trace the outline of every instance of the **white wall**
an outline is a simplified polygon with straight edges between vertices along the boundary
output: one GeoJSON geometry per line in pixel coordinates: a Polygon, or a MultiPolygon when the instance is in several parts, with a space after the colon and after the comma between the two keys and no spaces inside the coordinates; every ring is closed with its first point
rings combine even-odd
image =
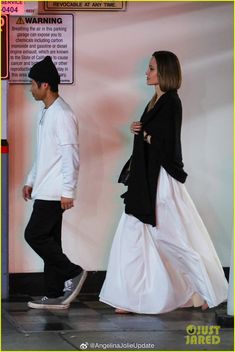
{"type": "MultiPolygon", "coordinates": [[[[145,70],[150,56],[156,50],[172,50],[177,54],[181,62],[183,71],[183,85],[179,92],[184,108],[182,139],[185,168],[189,175],[186,185],[209,231],[223,266],[229,266],[230,242],[232,231],[232,187],[233,177],[232,172],[233,150],[232,135],[233,113],[233,4],[224,2],[129,2],[125,12],[87,12],[75,13],[75,85],[60,86],[60,93],[79,116],[80,128],[81,172],[80,170],[78,199],[75,207],[64,215],[64,245],[65,251],[73,261],[90,270],[105,270],[110,247],[116,226],[123,208],[122,200],[118,197],[124,190],[123,186],[116,183],[121,167],[132,151],[132,136],[129,132],[129,123],[139,118],[146,103],[153,93],[152,89],[145,86],[145,70]]],[[[23,233],[32,209],[32,203],[22,201],[21,192],[26,173],[30,167],[35,147],[35,119],[40,103],[33,101],[27,85],[11,85],[9,92],[10,189],[10,272],[28,272],[41,271],[43,267],[41,260],[24,241],[23,233]]]]}
{"type": "Polygon", "coordinates": [[[2,80],[1,83],[1,139],[7,139],[7,134],[8,128],[7,123],[8,125],[7,116],[8,108],[7,104],[8,98],[8,80],[2,80]]]}

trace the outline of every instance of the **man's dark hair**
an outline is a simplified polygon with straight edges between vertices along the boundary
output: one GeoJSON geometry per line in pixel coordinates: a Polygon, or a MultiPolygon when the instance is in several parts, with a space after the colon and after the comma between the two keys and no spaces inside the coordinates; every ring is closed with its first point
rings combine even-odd
{"type": "Polygon", "coordinates": [[[58,85],[57,83],[43,82],[36,81],[36,83],[38,87],[39,88],[40,88],[42,83],[48,83],[48,84],[50,87],[51,91],[57,93],[58,91],[58,85]]]}
{"type": "Polygon", "coordinates": [[[49,84],[52,92],[58,92],[58,85],[60,82],[60,77],[57,69],[50,56],[46,56],[43,60],[34,64],[31,68],[28,75],[29,77],[37,82],[45,82],[49,84]]]}

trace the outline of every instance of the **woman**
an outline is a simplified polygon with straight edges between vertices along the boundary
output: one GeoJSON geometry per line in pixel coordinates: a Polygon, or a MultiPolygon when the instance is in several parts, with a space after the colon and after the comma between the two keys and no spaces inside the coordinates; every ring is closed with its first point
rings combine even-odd
{"type": "Polygon", "coordinates": [[[152,314],[168,312],[181,307],[200,306],[204,309],[216,306],[227,299],[227,283],[220,262],[208,233],[183,184],[188,176],[183,169],[180,135],[181,131],[182,109],[180,100],[177,91],[181,84],[181,69],[178,59],[175,54],[167,51],[158,51],[153,54],[146,73],[147,79],[147,84],[155,86],[155,94],[147,106],[139,122],[132,122],[131,131],[135,134],[133,151],[132,156],[122,171],[119,181],[124,179],[129,188],[124,195],[125,211],[121,218],[114,238],[110,255],[106,278],[100,294],[100,300],[116,308],[116,313],[126,313],[130,312],[152,314]]]}

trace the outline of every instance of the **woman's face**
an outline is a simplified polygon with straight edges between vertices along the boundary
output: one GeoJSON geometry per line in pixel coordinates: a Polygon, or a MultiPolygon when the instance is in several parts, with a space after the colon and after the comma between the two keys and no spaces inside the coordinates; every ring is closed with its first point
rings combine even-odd
{"type": "Polygon", "coordinates": [[[157,63],[155,57],[152,57],[149,63],[149,66],[146,72],[147,84],[150,85],[157,85],[159,84],[158,80],[157,67],[157,63]]]}

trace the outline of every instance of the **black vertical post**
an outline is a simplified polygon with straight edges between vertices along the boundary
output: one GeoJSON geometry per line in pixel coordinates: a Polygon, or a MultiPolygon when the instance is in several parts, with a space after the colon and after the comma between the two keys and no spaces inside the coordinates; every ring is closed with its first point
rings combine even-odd
{"type": "Polygon", "coordinates": [[[8,258],[8,208],[8,193],[8,144],[7,140],[1,140],[1,206],[2,212],[1,231],[2,235],[1,242],[2,254],[1,252],[2,260],[2,290],[1,294],[3,299],[7,299],[9,296],[9,281],[8,258]]]}

